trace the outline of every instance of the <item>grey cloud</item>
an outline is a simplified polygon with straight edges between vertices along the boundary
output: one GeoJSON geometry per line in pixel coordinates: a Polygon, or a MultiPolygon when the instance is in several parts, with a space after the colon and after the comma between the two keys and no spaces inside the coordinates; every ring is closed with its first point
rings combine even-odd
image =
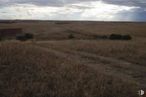
{"type": "Polygon", "coordinates": [[[146,0],[103,0],[105,3],[119,5],[128,6],[137,7],[139,7],[130,12],[128,11],[120,12],[118,15],[117,13],[118,20],[123,20],[128,21],[126,20],[130,21],[128,20],[133,21],[146,21],[146,0]]]}
{"type": "Polygon", "coordinates": [[[71,4],[76,3],[88,1],[96,1],[94,0],[0,0],[0,6],[5,6],[17,4],[31,4],[41,6],[54,6],[58,7],[63,6],[67,4],[71,4]]]}
{"type": "Polygon", "coordinates": [[[79,5],[69,5],[68,7],[72,8],[83,9],[90,9],[95,8],[91,6],[79,5]]]}
{"type": "Polygon", "coordinates": [[[59,0],[5,0],[7,1],[3,0],[0,0],[0,6],[8,6],[16,4],[30,4],[42,6],[62,6],[63,4],[64,3],[59,0]]]}
{"type": "Polygon", "coordinates": [[[3,6],[17,4],[32,4],[42,6],[57,6],[55,7],[63,6],[67,4],[70,4],[83,2],[89,1],[87,2],[94,1],[102,1],[109,4],[121,5],[128,6],[135,6],[143,8],[146,8],[146,0],[0,0],[0,6],[3,6]]]}
{"type": "Polygon", "coordinates": [[[129,21],[146,21],[146,11],[142,11],[144,10],[141,8],[137,9],[132,10],[134,11],[127,11],[129,12],[125,11],[121,12],[117,14],[116,18],[118,19],[116,20],[129,21]]]}
{"type": "Polygon", "coordinates": [[[120,5],[129,6],[133,6],[137,7],[146,8],[146,0],[101,0],[104,1],[106,3],[111,4],[120,5]]]}

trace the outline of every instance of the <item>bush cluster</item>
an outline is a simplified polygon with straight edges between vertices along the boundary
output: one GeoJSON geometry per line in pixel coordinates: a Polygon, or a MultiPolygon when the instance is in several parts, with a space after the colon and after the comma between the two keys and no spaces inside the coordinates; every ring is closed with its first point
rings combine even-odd
{"type": "Polygon", "coordinates": [[[109,39],[114,40],[131,40],[133,38],[129,35],[125,35],[115,34],[111,34],[109,37],[109,39]]]}
{"type": "Polygon", "coordinates": [[[127,34],[128,35],[115,34],[110,34],[112,35],[107,36],[109,35],[94,35],[92,36],[96,39],[104,39],[117,40],[131,40],[133,38],[131,36],[127,34]]]}
{"type": "Polygon", "coordinates": [[[27,33],[19,35],[16,36],[16,40],[25,41],[31,39],[33,39],[33,34],[27,33]]]}
{"type": "Polygon", "coordinates": [[[93,35],[94,38],[99,39],[108,39],[108,36],[104,35],[93,35]]]}

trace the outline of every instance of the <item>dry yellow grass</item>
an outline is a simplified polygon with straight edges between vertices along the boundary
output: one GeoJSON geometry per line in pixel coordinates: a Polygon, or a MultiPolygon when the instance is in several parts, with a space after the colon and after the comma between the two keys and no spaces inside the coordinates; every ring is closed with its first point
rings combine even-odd
{"type": "Polygon", "coordinates": [[[118,41],[100,40],[81,40],[55,41],[37,42],[36,46],[37,45],[48,48],[50,48],[58,50],[62,52],[68,53],[71,55],[76,55],[87,58],[84,60],[91,60],[92,63],[99,63],[103,65],[108,69],[111,68],[108,72],[113,72],[119,75],[119,73],[130,76],[131,78],[135,78],[132,80],[135,80],[141,83],[141,88],[145,88],[146,84],[146,76],[145,78],[146,70],[145,66],[146,60],[146,50],[145,52],[146,46],[145,47],[146,40],[144,39],[133,39],[135,40],[127,41],[118,41]]]}
{"type": "Polygon", "coordinates": [[[0,23],[0,29],[7,28],[22,28],[24,32],[28,33],[32,33],[34,34],[36,39],[39,40],[58,40],[67,39],[69,34],[72,33],[77,37],[75,38],[82,39],[87,39],[92,37],[92,35],[108,35],[113,33],[124,34],[129,34],[133,37],[135,38],[140,37],[146,37],[146,23],[124,23],[116,22],[118,23],[110,22],[67,22],[66,24],[56,23],[55,21],[53,22],[41,22],[37,21],[39,22],[19,22],[10,24],[0,23]]]}
{"type": "Polygon", "coordinates": [[[99,68],[95,69],[84,64],[76,62],[76,60],[72,59],[72,61],[64,57],[61,57],[59,53],[52,52],[52,51],[48,49],[48,50],[42,47],[37,46],[31,43],[3,42],[4,43],[0,43],[0,96],[3,97],[137,97],[137,96],[136,92],[138,88],[136,83],[130,80],[110,75],[107,74],[99,68]]]}
{"type": "Polygon", "coordinates": [[[22,28],[25,33],[34,33],[34,41],[19,42],[14,40],[10,41],[5,40],[0,43],[0,96],[13,97],[138,97],[137,93],[138,89],[146,89],[146,66],[145,68],[146,60],[146,23],[140,23],[100,22],[47,22],[42,22],[40,21],[36,22],[20,22],[8,24],[2,23],[0,25],[0,29],[7,28],[22,28]],[[116,41],[110,40],[95,39],[94,35],[109,35],[113,33],[122,34],[129,34],[132,36],[132,40],[127,41],[115,40],[116,41]],[[69,34],[73,34],[74,39],[69,39],[69,34]]]}

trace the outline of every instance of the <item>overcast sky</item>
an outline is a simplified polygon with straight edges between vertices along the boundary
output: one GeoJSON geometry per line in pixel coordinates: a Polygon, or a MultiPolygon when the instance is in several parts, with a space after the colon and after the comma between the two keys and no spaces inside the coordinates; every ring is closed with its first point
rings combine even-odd
{"type": "Polygon", "coordinates": [[[28,19],[51,20],[86,20],[105,21],[146,21],[146,0],[0,0],[0,19],[28,19]]]}

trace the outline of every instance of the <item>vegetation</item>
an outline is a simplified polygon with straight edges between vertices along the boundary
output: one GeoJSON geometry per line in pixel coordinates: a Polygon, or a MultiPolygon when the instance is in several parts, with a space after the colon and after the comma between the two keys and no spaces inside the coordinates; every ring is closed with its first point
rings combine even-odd
{"type": "Polygon", "coordinates": [[[19,35],[16,36],[16,38],[17,40],[24,41],[31,39],[33,39],[33,34],[27,33],[19,35]]]}
{"type": "Polygon", "coordinates": [[[93,35],[94,39],[105,39],[118,40],[131,40],[133,38],[129,35],[125,35],[117,34],[111,34],[110,36],[106,35],[93,35]]]}
{"type": "Polygon", "coordinates": [[[106,35],[94,35],[92,36],[96,39],[108,39],[108,36],[106,35]]]}
{"type": "Polygon", "coordinates": [[[131,40],[133,38],[129,35],[123,35],[122,38],[124,40],[131,40]]]}
{"type": "Polygon", "coordinates": [[[26,40],[35,38],[36,41],[32,42],[33,41],[22,42],[13,40],[12,39],[0,42],[0,97],[138,97],[137,92],[140,89],[146,89],[146,76],[145,78],[146,70],[145,66],[146,62],[146,37],[146,23],[131,23],[127,22],[123,23],[117,22],[81,22],[83,21],[75,22],[69,22],[63,23],[58,21],[58,23],[54,22],[42,22],[44,21],[29,22],[17,21],[17,23],[14,22],[13,25],[9,23],[5,24],[5,23],[0,24],[0,29],[13,28],[22,28],[24,34],[16,37],[16,39],[24,41],[26,40]],[[110,38],[118,34],[121,38],[110,38]],[[32,33],[32,35],[27,35],[27,32],[29,32],[28,34],[32,33]],[[130,41],[122,41],[124,40],[132,40],[130,41]],[[111,34],[116,33],[113,35],[111,34]]]}
{"type": "Polygon", "coordinates": [[[51,51],[50,51],[38,46],[34,46],[33,44],[17,43],[4,43],[0,44],[0,59],[4,59],[0,61],[0,74],[1,72],[0,79],[0,95],[4,97],[137,97],[137,94],[134,92],[137,91],[137,86],[135,82],[111,75],[106,74],[100,67],[97,71],[93,68],[91,68],[84,64],[79,63],[77,64],[72,58],[72,62],[66,58],[64,58],[59,55],[57,55],[51,51]]]}
{"type": "Polygon", "coordinates": [[[75,38],[73,34],[69,34],[68,38],[71,39],[75,38]]]}
{"type": "Polygon", "coordinates": [[[118,34],[111,34],[109,38],[112,40],[121,40],[122,39],[122,35],[118,34]]]}
{"type": "Polygon", "coordinates": [[[33,34],[27,33],[26,32],[24,36],[27,38],[25,39],[33,39],[33,34]]]}
{"type": "Polygon", "coordinates": [[[109,38],[109,39],[114,40],[131,40],[133,38],[129,35],[125,35],[115,34],[111,34],[109,38]]]}

